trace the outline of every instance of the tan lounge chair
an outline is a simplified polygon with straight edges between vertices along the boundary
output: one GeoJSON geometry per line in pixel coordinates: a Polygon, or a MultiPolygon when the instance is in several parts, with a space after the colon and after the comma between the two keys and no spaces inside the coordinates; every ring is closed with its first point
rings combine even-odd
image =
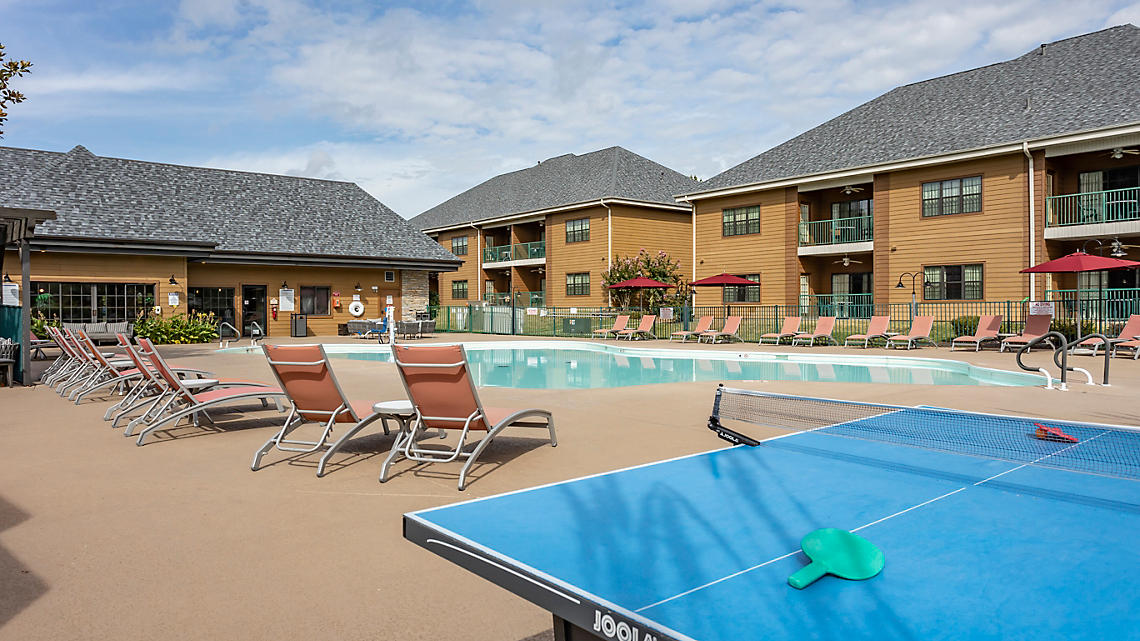
{"type": "MultiPolygon", "coordinates": [[[[1046,334],[1050,331],[1052,316],[1047,314],[1042,314],[1038,315],[1032,314],[1027,317],[1024,330],[1020,334],[1005,338],[1001,343],[999,350],[1004,352],[1007,347],[1012,347],[1025,345],[1037,338],[1046,334]]],[[[1052,339],[1048,339],[1047,342],[1054,348],[1052,339]]]]}
{"type": "Polygon", "coordinates": [[[933,328],[934,316],[914,316],[911,327],[908,333],[888,337],[887,342],[887,347],[897,347],[905,345],[908,350],[917,347],[919,342],[925,341],[937,348],[937,344],[931,339],[930,334],[933,328]]]}
{"type": "Polygon", "coordinates": [[[1128,319],[1115,339],[1110,339],[1107,345],[1100,338],[1089,338],[1081,341],[1077,346],[1087,348],[1092,348],[1092,355],[1096,356],[1097,350],[1101,347],[1111,346],[1113,351],[1114,356],[1116,346],[1122,346],[1133,349],[1133,356],[1136,357],[1137,351],[1135,344],[1140,336],[1140,314],[1132,314],[1128,319]]]}
{"type": "Polygon", "coordinates": [[[887,332],[889,328],[890,320],[890,316],[872,316],[869,322],[868,328],[866,333],[849,335],[844,342],[844,347],[849,346],[850,341],[862,341],[864,349],[869,347],[874,339],[880,338],[886,340],[888,337],[887,332]]]}
{"type": "Polygon", "coordinates": [[[683,343],[690,337],[697,336],[698,343],[700,340],[700,334],[709,331],[713,320],[713,316],[703,316],[698,319],[697,324],[693,330],[685,330],[672,332],[670,336],[670,343],[675,338],[680,338],[683,343]]]}
{"type": "Polygon", "coordinates": [[[956,337],[951,340],[951,352],[959,343],[968,344],[973,344],[975,347],[975,351],[980,351],[980,348],[984,342],[998,340],[1003,317],[1002,315],[984,315],[980,318],[975,334],[956,337]]]}
{"type": "Polygon", "coordinates": [[[784,320],[779,332],[766,333],[761,336],[759,340],[759,344],[763,345],[766,338],[770,338],[774,340],[773,344],[779,344],[783,338],[792,338],[798,334],[801,321],[801,316],[787,316],[784,320]]]}
{"type": "Polygon", "coordinates": [[[557,445],[553,417],[549,411],[540,409],[513,409],[485,407],[481,402],[469,370],[466,355],[461,345],[428,345],[414,346],[398,345],[393,348],[393,358],[415,412],[409,431],[398,433],[390,453],[382,467],[379,481],[386,481],[392,464],[401,457],[422,463],[449,462],[463,458],[467,459],[460,472],[458,486],[461,491],[465,488],[468,473],[482,452],[501,431],[510,426],[547,429],[552,447],[557,445]],[[417,443],[427,432],[434,429],[461,430],[454,450],[440,447],[427,448],[417,443]],[[467,436],[472,432],[486,432],[485,436],[469,451],[465,448],[467,436]]]}
{"type": "Polygon", "coordinates": [[[617,333],[627,329],[628,323],[630,316],[628,315],[620,315],[615,318],[615,321],[613,327],[598,329],[593,331],[593,335],[598,336],[600,335],[604,340],[611,334],[617,335],[617,333]]]}
{"type": "Polygon", "coordinates": [[[640,320],[638,327],[634,329],[626,329],[616,333],[616,339],[620,340],[623,335],[632,341],[635,337],[640,338],[642,337],[650,339],[655,338],[653,334],[653,329],[657,315],[644,315],[640,320]]]}
{"type": "Polygon", "coordinates": [[[814,346],[814,342],[818,339],[822,340],[827,344],[837,341],[831,336],[834,329],[836,317],[830,316],[828,317],[819,317],[814,330],[798,334],[793,337],[792,342],[793,346],[800,344],[806,343],[810,346],[814,346]]]}
{"type": "Polygon", "coordinates": [[[726,320],[723,327],[720,331],[708,331],[701,333],[698,337],[698,343],[704,338],[708,339],[710,343],[716,343],[719,339],[724,338],[728,340],[735,339],[743,342],[743,339],[738,334],[742,319],[742,316],[729,316],[726,320]]]}

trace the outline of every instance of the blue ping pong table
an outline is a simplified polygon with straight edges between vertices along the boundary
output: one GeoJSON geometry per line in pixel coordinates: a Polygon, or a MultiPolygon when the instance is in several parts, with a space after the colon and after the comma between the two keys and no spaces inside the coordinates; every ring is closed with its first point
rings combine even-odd
{"type": "Polygon", "coordinates": [[[557,639],[615,639],[622,641],[765,639],[1084,639],[1111,640],[1140,639],[1140,472],[1123,467],[1136,458],[1137,434],[1090,425],[1058,424],[1082,442],[1075,444],[1042,442],[1029,436],[1037,419],[1005,418],[1023,424],[1028,448],[1040,450],[1023,462],[914,446],[902,432],[934,428],[966,434],[979,429],[976,415],[934,409],[896,408],[886,414],[799,432],[751,447],[737,446],[404,515],[407,539],[552,612],[557,639]],[[887,561],[881,574],[865,582],[827,576],[801,591],[788,586],[787,577],[809,562],[799,549],[800,538],[820,526],[854,530],[880,547],[887,561]],[[1079,471],[1080,465],[1049,466],[1041,460],[1085,447],[1106,447],[1092,458],[1114,464],[1107,475],[1079,471]],[[884,440],[860,438],[858,431],[877,422],[896,437],[884,440]]]}

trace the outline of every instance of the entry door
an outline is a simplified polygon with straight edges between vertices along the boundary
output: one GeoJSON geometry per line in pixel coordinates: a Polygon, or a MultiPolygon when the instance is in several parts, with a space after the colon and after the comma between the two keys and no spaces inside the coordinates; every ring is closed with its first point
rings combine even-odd
{"type": "Polygon", "coordinates": [[[249,337],[257,333],[262,336],[267,335],[268,326],[266,317],[267,299],[267,285],[242,285],[242,330],[243,336],[249,337]],[[260,329],[259,333],[255,329],[255,324],[260,329]]]}

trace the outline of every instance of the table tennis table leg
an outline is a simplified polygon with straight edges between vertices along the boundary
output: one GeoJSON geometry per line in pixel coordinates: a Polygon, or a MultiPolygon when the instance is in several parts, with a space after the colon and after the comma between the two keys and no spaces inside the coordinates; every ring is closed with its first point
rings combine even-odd
{"type": "Polygon", "coordinates": [[[552,615],[555,641],[609,641],[569,622],[556,615],[552,615]]]}

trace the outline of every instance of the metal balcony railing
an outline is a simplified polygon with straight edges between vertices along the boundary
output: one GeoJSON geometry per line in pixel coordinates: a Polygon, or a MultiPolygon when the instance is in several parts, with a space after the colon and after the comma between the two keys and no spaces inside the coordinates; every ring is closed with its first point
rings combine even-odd
{"type": "Polygon", "coordinates": [[[873,216],[860,216],[844,218],[803,222],[799,223],[799,246],[807,246],[832,245],[834,244],[862,242],[873,240],[873,216]]]}
{"type": "Polygon", "coordinates": [[[484,249],[484,263],[506,262],[516,260],[539,259],[545,258],[545,241],[535,241],[537,242],[521,243],[510,245],[488,247],[484,249]]]}
{"type": "Polygon", "coordinates": [[[1046,202],[1047,211],[1046,226],[1050,227],[1140,220],[1140,188],[1118,189],[1047,197],[1046,202]]]}
{"type": "MultiPolygon", "coordinates": [[[[514,292],[514,305],[517,307],[541,307],[545,305],[545,292],[514,292]]],[[[502,292],[504,293],[488,293],[484,295],[484,300],[489,303],[496,305],[511,305],[512,296],[510,293],[502,292]]]]}
{"type": "Polygon", "coordinates": [[[1102,289],[1091,288],[1078,290],[1074,289],[1046,290],[1046,299],[1062,305],[1071,317],[1079,311],[1080,317],[1086,320],[1126,320],[1130,315],[1140,313],[1140,288],[1108,288],[1102,289]]]}
{"type": "Polygon", "coordinates": [[[858,293],[856,294],[829,294],[801,295],[800,300],[800,307],[813,311],[819,316],[834,316],[838,318],[869,318],[874,312],[873,293],[858,293]]]}

